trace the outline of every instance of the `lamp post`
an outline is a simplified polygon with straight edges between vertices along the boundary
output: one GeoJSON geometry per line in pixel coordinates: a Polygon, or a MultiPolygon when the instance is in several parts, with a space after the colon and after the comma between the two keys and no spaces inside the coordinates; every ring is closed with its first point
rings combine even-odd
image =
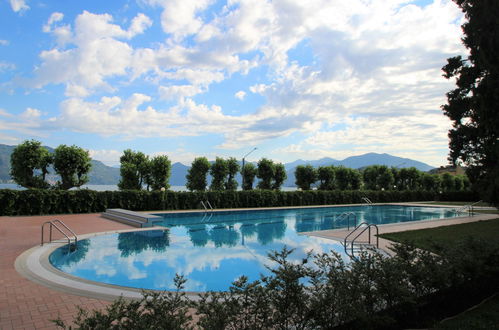
{"type": "Polygon", "coordinates": [[[251,151],[246,154],[242,159],[242,171],[241,169],[242,177],[242,190],[244,190],[245,179],[244,170],[245,162],[245,158],[250,154],[258,148],[256,147],[254,147],[251,151]]]}

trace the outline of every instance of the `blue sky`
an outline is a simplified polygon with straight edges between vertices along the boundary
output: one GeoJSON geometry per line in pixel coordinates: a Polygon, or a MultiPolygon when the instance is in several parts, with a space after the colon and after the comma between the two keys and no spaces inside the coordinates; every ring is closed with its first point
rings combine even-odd
{"type": "Polygon", "coordinates": [[[227,0],[186,0],[68,1],[0,0],[0,143],[15,145],[27,139],[36,139],[51,147],[74,144],[89,150],[92,157],[115,166],[123,150],[129,148],[151,155],[166,154],[174,162],[189,164],[196,156],[240,158],[255,147],[249,161],[266,157],[280,162],[327,157],[340,159],[369,152],[389,153],[422,161],[435,166],[447,164],[449,122],[439,109],[454,82],[443,79],[440,71],[447,58],[465,52],[460,42],[462,15],[454,3],[446,0],[424,1],[396,0],[227,0]]]}

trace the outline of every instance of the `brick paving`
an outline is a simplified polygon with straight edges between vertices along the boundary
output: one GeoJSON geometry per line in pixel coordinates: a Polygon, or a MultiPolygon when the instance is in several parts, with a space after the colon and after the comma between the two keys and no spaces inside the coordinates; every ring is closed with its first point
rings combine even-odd
{"type": "MultiPolygon", "coordinates": [[[[89,233],[125,229],[132,229],[130,226],[102,218],[97,214],[79,214],[75,215],[62,215],[15,217],[0,217],[0,329],[58,329],[50,320],[60,317],[66,321],[71,321],[76,314],[78,306],[88,309],[100,309],[106,306],[109,302],[59,292],[33,282],[19,275],[14,266],[15,260],[20,254],[36,245],[40,244],[41,234],[41,225],[46,221],[58,219],[67,224],[77,235],[89,233]]],[[[54,239],[59,237],[54,230],[54,239]]]]}

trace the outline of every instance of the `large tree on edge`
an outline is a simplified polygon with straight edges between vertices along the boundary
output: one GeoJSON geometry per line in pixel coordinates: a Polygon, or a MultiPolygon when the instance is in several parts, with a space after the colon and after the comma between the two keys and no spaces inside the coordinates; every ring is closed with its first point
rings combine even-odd
{"type": "Polygon", "coordinates": [[[451,119],[453,127],[449,132],[450,160],[455,164],[461,161],[468,167],[467,173],[475,187],[481,192],[482,198],[497,205],[499,204],[499,18],[499,0],[454,0],[464,13],[467,20],[462,26],[464,34],[463,43],[469,51],[469,55],[465,60],[460,56],[449,58],[447,65],[443,66],[444,76],[448,79],[455,77],[457,88],[447,93],[448,103],[442,106],[445,115],[451,119]]]}

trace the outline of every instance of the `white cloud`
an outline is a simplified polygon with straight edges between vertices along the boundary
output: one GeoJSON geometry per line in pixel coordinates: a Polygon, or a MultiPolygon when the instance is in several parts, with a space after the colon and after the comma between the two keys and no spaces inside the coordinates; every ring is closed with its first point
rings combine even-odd
{"type": "Polygon", "coordinates": [[[191,85],[175,85],[173,86],[160,86],[159,91],[160,97],[167,100],[172,100],[180,98],[191,97],[198,94],[202,92],[202,89],[199,87],[191,85]]]}
{"type": "Polygon", "coordinates": [[[144,1],[152,5],[162,6],[163,10],[161,17],[161,25],[165,33],[172,34],[174,39],[179,40],[189,35],[194,34],[199,31],[203,24],[202,18],[198,17],[197,14],[207,8],[211,4],[212,0],[198,0],[194,1],[176,0],[151,0],[147,1],[144,1]]]}
{"type": "Polygon", "coordinates": [[[246,92],[242,91],[238,91],[234,96],[238,99],[240,100],[244,100],[245,96],[246,96],[246,92]]]}
{"type": "Polygon", "coordinates": [[[9,71],[15,70],[16,69],[16,65],[12,63],[4,61],[0,61],[0,72],[9,71]]]}
{"type": "Polygon", "coordinates": [[[109,166],[113,166],[119,164],[119,160],[122,154],[124,154],[120,151],[116,150],[94,150],[90,149],[92,150],[88,150],[91,158],[102,162],[109,166]]]}
{"type": "Polygon", "coordinates": [[[7,40],[0,39],[0,46],[8,46],[10,42],[7,40]]]}
{"type": "Polygon", "coordinates": [[[97,15],[85,11],[76,18],[74,31],[67,25],[59,27],[54,27],[55,23],[63,19],[62,13],[53,13],[43,30],[53,33],[58,38],[60,47],[70,43],[77,47],[64,48],[55,48],[40,52],[42,63],[35,72],[36,78],[31,83],[34,87],[39,88],[51,83],[67,85],[66,95],[72,97],[82,97],[88,95],[98,87],[108,91],[116,89],[105,81],[108,77],[126,76],[132,61],[133,49],[125,42],[117,39],[130,39],[142,32],[153,23],[146,15],[139,14],[133,19],[128,30],[124,30],[119,26],[112,23],[112,17],[107,14],[97,15]]]}
{"type": "Polygon", "coordinates": [[[26,120],[35,120],[41,117],[41,111],[37,109],[31,108],[28,107],[21,115],[22,118],[26,120]]]}
{"type": "Polygon", "coordinates": [[[57,22],[61,21],[64,17],[64,14],[63,14],[59,12],[56,12],[52,13],[47,22],[43,27],[43,32],[49,33],[52,29],[52,25],[57,22]]]}
{"type": "Polygon", "coordinates": [[[110,15],[85,12],[77,17],[73,25],[62,25],[63,15],[54,12],[47,22],[47,29],[58,41],[58,47],[42,51],[33,86],[40,87],[50,84],[65,84],[68,99],[61,104],[61,114],[56,120],[58,125],[80,132],[126,136],[190,136],[215,133],[224,137],[219,148],[233,148],[290,136],[295,133],[310,137],[302,144],[291,145],[281,150],[296,153],[309,149],[322,153],[337,153],[336,145],[327,141],[338,141],[354,150],[369,148],[399,151],[430,145],[422,157],[436,159],[438,152],[447,142],[448,123],[438,110],[452,84],[442,78],[440,70],[446,58],[464,52],[460,43],[462,14],[451,0],[437,0],[423,8],[405,0],[379,1],[350,0],[272,1],[230,0],[219,12],[210,13],[211,0],[191,1],[142,0],[143,4],[160,7],[164,40],[139,48],[135,47],[133,37],[147,32],[153,21],[143,14],[136,15],[127,28],[115,23],[110,15]],[[214,105],[208,106],[190,99],[202,93],[209,93],[211,84],[232,79],[235,73],[248,74],[254,67],[259,69],[259,79],[248,79],[238,92],[232,89],[227,97],[245,98],[247,91],[261,96],[265,103],[250,113],[237,116],[227,115],[233,111],[214,105]],[[135,94],[128,97],[119,89],[134,82],[149,84],[154,91],[151,95],[135,94]],[[167,109],[160,109],[155,101],[159,98],[177,103],[167,109]],[[383,132],[370,128],[369,123],[376,124],[383,132]],[[310,53],[304,59],[293,53],[310,53]],[[382,140],[393,141],[392,145],[382,144],[382,140]],[[101,95],[121,95],[107,98],[101,95]],[[411,140],[424,142],[411,144],[411,140]]]}
{"type": "Polygon", "coordinates": [[[13,11],[16,12],[22,12],[27,10],[31,8],[27,5],[25,0],[10,0],[10,4],[13,11]]]}

